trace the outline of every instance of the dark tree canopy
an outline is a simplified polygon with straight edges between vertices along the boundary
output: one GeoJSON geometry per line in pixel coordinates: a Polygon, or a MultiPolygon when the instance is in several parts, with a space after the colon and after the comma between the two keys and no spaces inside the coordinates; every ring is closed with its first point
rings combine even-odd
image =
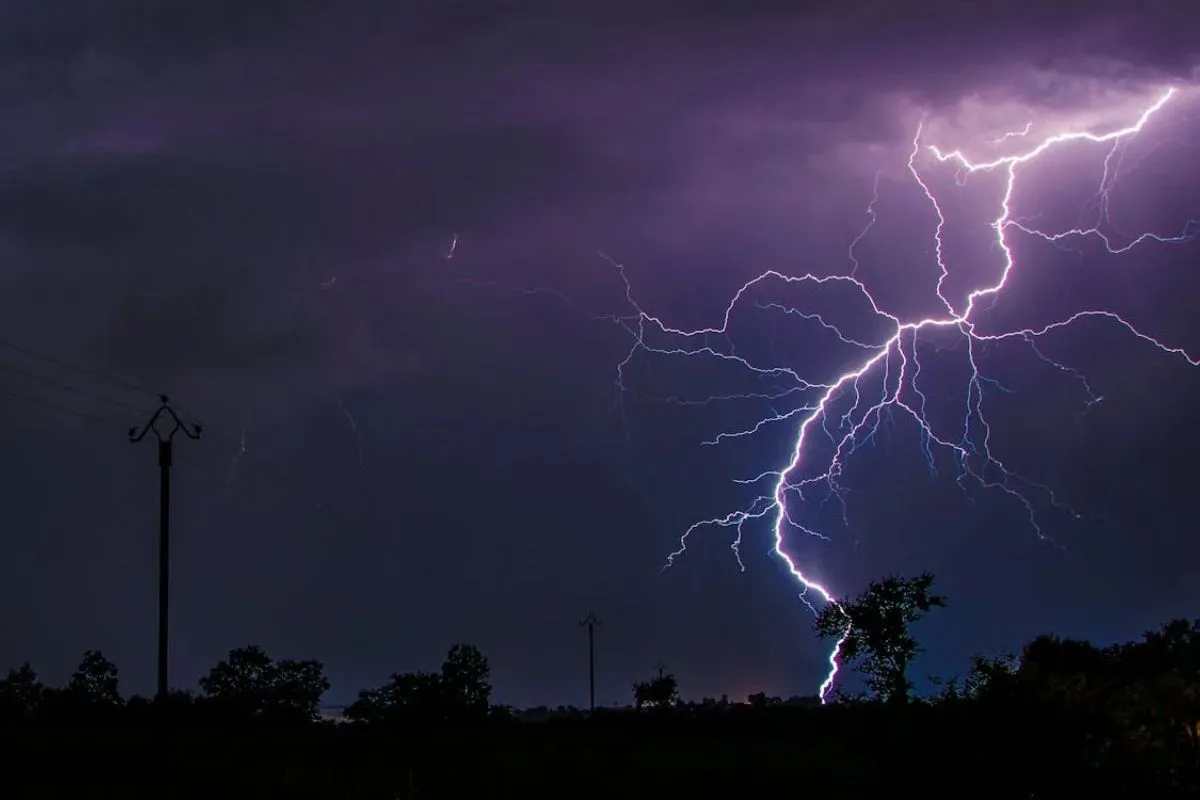
{"type": "MultiPolygon", "coordinates": [[[[345,716],[352,725],[316,723],[312,713],[326,683],[319,662],[273,660],[259,647],[234,650],[201,681],[204,696],[173,691],[169,716],[150,698],[117,695],[116,668],[97,652],[89,652],[63,687],[44,687],[27,663],[0,680],[0,734],[14,774],[64,794],[54,778],[76,779],[77,770],[45,770],[36,755],[70,753],[72,767],[87,765],[89,782],[107,789],[114,777],[143,776],[163,789],[154,771],[128,769],[128,752],[143,753],[164,718],[178,731],[178,794],[218,795],[233,785],[254,786],[275,797],[303,793],[336,796],[485,796],[499,787],[507,794],[543,797],[545,787],[561,792],[561,770],[577,765],[574,774],[587,788],[631,797],[630,786],[656,785],[670,768],[672,785],[695,792],[744,792],[750,763],[756,788],[769,784],[786,790],[808,766],[789,757],[800,741],[821,743],[813,774],[835,774],[849,797],[884,792],[940,796],[962,791],[962,774],[984,775],[988,797],[1196,797],[1200,779],[1200,622],[1172,621],[1132,642],[1100,647],[1086,641],[1046,635],[1029,642],[1016,657],[973,657],[964,678],[945,682],[941,692],[904,704],[896,697],[916,648],[908,626],[940,603],[929,578],[875,583],[861,596],[821,615],[827,634],[846,638],[847,650],[889,704],[849,702],[828,710],[815,698],[777,698],[758,691],[741,703],[712,699],[683,703],[675,676],[663,672],[632,687],[637,711],[601,708],[591,713],[568,707],[531,709],[516,715],[490,705],[488,660],[469,644],[450,648],[439,671],[395,674],[383,687],[363,692],[345,716]]],[[[114,794],[149,797],[145,786],[114,794]]]]}
{"type": "Polygon", "coordinates": [[[444,715],[445,707],[442,691],[441,676],[435,673],[417,672],[413,673],[394,673],[382,687],[360,691],[358,699],[345,710],[345,717],[353,721],[383,723],[394,723],[407,722],[420,723],[440,721],[444,715]]]}
{"type": "Polygon", "coordinates": [[[116,706],[123,703],[119,691],[118,668],[98,650],[88,650],[84,654],[80,663],[70,678],[66,688],[71,701],[90,706],[116,706]]]}
{"type": "Polygon", "coordinates": [[[360,692],[357,700],[346,709],[346,717],[352,721],[399,724],[436,723],[478,721],[489,715],[491,691],[489,662],[480,650],[470,644],[456,644],[448,651],[440,673],[419,672],[411,673],[396,673],[381,687],[360,692]]]}
{"type": "Polygon", "coordinates": [[[651,680],[633,684],[634,701],[637,708],[666,708],[675,704],[678,698],[678,683],[676,677],[671,673],[662,674],[651,680]]]}
{"type": "Polygon", "coordinates": [[[298,661],[288,660],[274,661],[262,647],[250,646],[231,651],[226,659],[219,662],[199,681],[204,696],[234,715],[281,717],[316,718],[321,698],[330,686],[319,661],[311,660],[298,661]]]}
{"type": "Polygon", "coordinates": [[[486,657],[473,645],[459,643],[451,647],[441,668],[441,678],[449,698],[456,707],[476,713],[486,713],[491,701],[490,666],[486,657]]]}
{"type": "Polygon", "coordinates": [[[945,599],[933,593],[934,575],[926,573],[914,578],[894,576],[870,583],[866,590],[853,600],[827,604],[818,616],[815,625],[818,635],[825,639],[843,640],[839,652],[841,663],[856,663],[870,690],[888,702],[903,703],[908,701],[912,688],[908,675],[909,666],[921,649],[911,632],[911,626],[933,608],[946,606],[945,599]]]}
{"type": "Polygon", "coordinates": [[[45,690],[33,668],[26,662],[21,667],[10,669],[7,676],[0,682],[0,720],[13,721],[28,720],[33,718],[42,702],[45,690]]]}
{"type": "Polygon", "coordinates": [[[1016,668],[1015,659],[1010,655],[995,657],[989,657],[978,654],[972,657],[963,685],[963,693],[966,697],[975,698],[992,697],[1009,692],[1015,680],[1016,668]]]}
{"type": "Polygon", "coordinates": [[[758,692],[749,694],[747,698],[747,704],[752,708],[759,710],[775,706],[781,705],[783,701],[780,698],[768,696],[766,692],[758,692]]]}
{"type": "Polygon", "coordinates": [[[199,682],[202,691],[210,698],[235,699],[255,696],[263,692],[271,681],[273,661],[263,648],[256,646],[248,646],[230,651],[227,658],[219,662],[211,668],[207,676],[202,677],[199,682]]]}
{"type": "Polygon", "coordinates": [[[1009,705],[1022,702],[1052,717],[1054,725],[1081,731],[1098,740],[1119,743],[1121,750],[1136,752],[1138,758],[1185,752],[1200,760],[1200,622],[1177,619],[1144,634],[1141,641],[1102,647],[1080,640],[1043,635],[1026,644],[1014,671],[992,671],[987,681],[980,681],[979,698],[1009,705]]]}

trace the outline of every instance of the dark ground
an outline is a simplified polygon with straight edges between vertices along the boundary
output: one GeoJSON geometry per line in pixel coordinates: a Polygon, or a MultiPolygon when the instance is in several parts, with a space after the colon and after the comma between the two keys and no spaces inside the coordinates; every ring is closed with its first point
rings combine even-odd
{"type": "Polygon", "coordinates": [[[1090,743],[1100,731],[1071,730],[1072,722],[1017,708],[982,708],[973,703],[953,702],[894,709],[872,704],[812,709],[747,709],[704,717],[687,711],[602,713],[592,720],[537,723],[496,722],[469,729],[426,728],[389,731],[328,723],[300,726],[195,726],[173,732],[161,784],[157,773],[163,757],[148,726],[117,722],[16,728],[5,731],[3,745],[8,764],[5,797],[65,796],[83,791],[115,796],[202,797],[226,796],[355,798],[582,795],[656,798],[675,793],[717,793],[753,797],[765,792],[812,796],[829,792],[851,798],[885,791],[889,797],[961,796],[1011,798],[1079,796],[1100,797],[1195,797],[1195,772],[1173,774],[1147,760],[1133,763],[1111,753],[1100,764],[1090,743]]]}

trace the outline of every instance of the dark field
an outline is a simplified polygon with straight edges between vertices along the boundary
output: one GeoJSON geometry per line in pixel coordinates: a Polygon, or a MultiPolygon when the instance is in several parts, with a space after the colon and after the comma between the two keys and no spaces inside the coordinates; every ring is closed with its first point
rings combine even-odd
{"type": "Polygon", "coordinates": [[[116,721],[10,727],[5,731],[6,797],[42,797],[87,794],[197,798],[227,796],[356,798],[502,796],[662,797],[674,792],[794,796],[833,792],[845,798],[883,792],[892,797],[962,796],[1007,798],[1056,797],[1086,792],[1089,797],[1196,797],[1195,760],[1115,741],[1099,722],[1017,708],[987,708],[965,701],[892,708],[870,703],[818,709],[736,709],[705,717],[681,709],[600,713],[590,720],[535,723],[493,722],[455,729],[439,726],[400,729],[324,723],[290,725],[254,723],[175,726],[164,745],[148,724],[116,721]]]}

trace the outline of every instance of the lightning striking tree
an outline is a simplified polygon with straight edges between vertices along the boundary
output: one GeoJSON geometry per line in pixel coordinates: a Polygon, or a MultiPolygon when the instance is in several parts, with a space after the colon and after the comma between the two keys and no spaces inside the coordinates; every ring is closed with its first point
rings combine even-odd
{"type": "Polygon", "coordinates": [[[926,573],[914,578],[889,577],[871,583],[865,591],[852,601],[826,604],[818,615],[815,625],[818,636],[824,639],[841,640],[840,657],[844,663],[856,663],[867,685],[875,694],[890,703],[906,703],[913,686],[908,677],[908,668],[921,648],[911,633],[911,626],[932,609],[946,606],[945,598],[933,593],[934,575],[926,573]]]}

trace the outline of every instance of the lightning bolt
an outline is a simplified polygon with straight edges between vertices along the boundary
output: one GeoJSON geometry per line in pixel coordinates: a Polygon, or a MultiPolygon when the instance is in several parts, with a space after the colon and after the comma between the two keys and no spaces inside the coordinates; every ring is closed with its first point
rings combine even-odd
{"type": "MultiPolygon", "coordinates": [[[[825,540],[829,537],[800,521],[796,506],[812,502],[811,494],[818,491],[840,503],[846,520],[845,487],[841,481],[847,459],[877,432],[885,412],[907,415],[919,428],[924,455],[935,474],[934,448],[950,454],[957,466],[956,481],[965,492],[968,484],[1002,493],[1022,508],[1035,535],[1048,540],[1039,525],[1033,498],[1040,497],[1077,517],[1049,488],[1022,478],[991,453],[992,430],[982,407],[985,387],[1004,388],[984,374],[977,359],[981,345],[1012,340],[1026,343],[1041,360],[1077,379],[1091,404],[1101,401],[1079,372],[1046,356],[1036,343],[1045,335],[1089,318],[1116,324],[1149,345],[1200,367],[1200,359],[1140,331],[1114,311],[1085,310],[1041,327],[986,333],[976,328],[979,307],[1002,292],[1015,265],[1009,237],[1015,232],[1056,243],[1088,237],[1100,240],[1109,253],[1123,253],[1141,244],[1185,242],[1200,232],[1200,223],[1192,219],[1176,237],[1143,233],[1118,246],[1100,227],[1107,218],[1107,198],[1117,175],[1112,163],[1122,144],[1134,136],[1178,93],[1173,87],[1164,91],[1131,125],[1103,132],[1081,131],[1061,133],[1033,142],[1027,137],[1034,124],[996,139],[993,145],[1013,139],[1029,144],[1025,151],[987,161],[972,161],[962,152],[923,144],[923,124],[917,128],[906,167],[937,217],[932,248],[940,273],[934,290],[945,312],[924,318],[908,320],[884,310],[856,274],[858,266],[853,250],[873,224],[880,191],[877,174],[866,227],[851,244],[849,275],[790,275],[770,270],[748,281],[732,296],[719,326],[688,330],[674,327],[639,306],[624,267],[603,254],[622,280],[632,316],[607,316],[631,333],[634,344],[617,367],[616,384],[621,393],[630,391],[626,373],[637,354],[716,359],[749,371],[772,386],[767,392],[710,397],[706,400],[757,398],[772,403],[797,402],[793,409],[772,414],[743,430],[723,433],[706,444],[755,434],[778,422],[798,426],[788,462],[738,484],[762,487],[751,503],[722,516],[698,521],[682,532],[678,548],[666,557],[666,570],[686,551],[690,535],[705,527],[731,528],[735,535],[731,548],[741,565],[740,548],[744,527],[756,521],[769,522],[775,553],[800,587],[800,598],[816,614],[814,601],[838,605],[834,592],[804,572],[787,547],[789,532],[795,531],[825,540]],[[854,368],[829,380],[815,383],[789,367],[762,365],[736,351],[731,342],[731,319],[737,309],[771,283],[856,294],[885,332],[875,340],[852,337],[818,313],[806,313],[785,304],[757,302],[758,308],[797,316],[817,324],[863,354],[854,368]],[[958,304],[947,296],[945,284],[951,273],[944,254],[945,213],[921,171],[923,166],[953,165],[960,185],[979,172],[1005,176],[998,211],[990,224],[1002,263],[995,282],[972,289],[958,304]],[[1012,218],[1011,201],[1022,169],[1048,151],[1078,142],[1110,145],[1098,196],[1099,222],[1049,233],[1012,218]],[[919,337],[939,331],[962,337],[970,370],[961,427],[951,431],[936,428],[927,415],[917,348],[919,337]],[[825,436],[833,446],[826,457],[814,451],[813,438],[825,436]]],[[[828,654],[829,671],[818,689],[823,703],[836,682],[847,629],[828,654]]]]}

